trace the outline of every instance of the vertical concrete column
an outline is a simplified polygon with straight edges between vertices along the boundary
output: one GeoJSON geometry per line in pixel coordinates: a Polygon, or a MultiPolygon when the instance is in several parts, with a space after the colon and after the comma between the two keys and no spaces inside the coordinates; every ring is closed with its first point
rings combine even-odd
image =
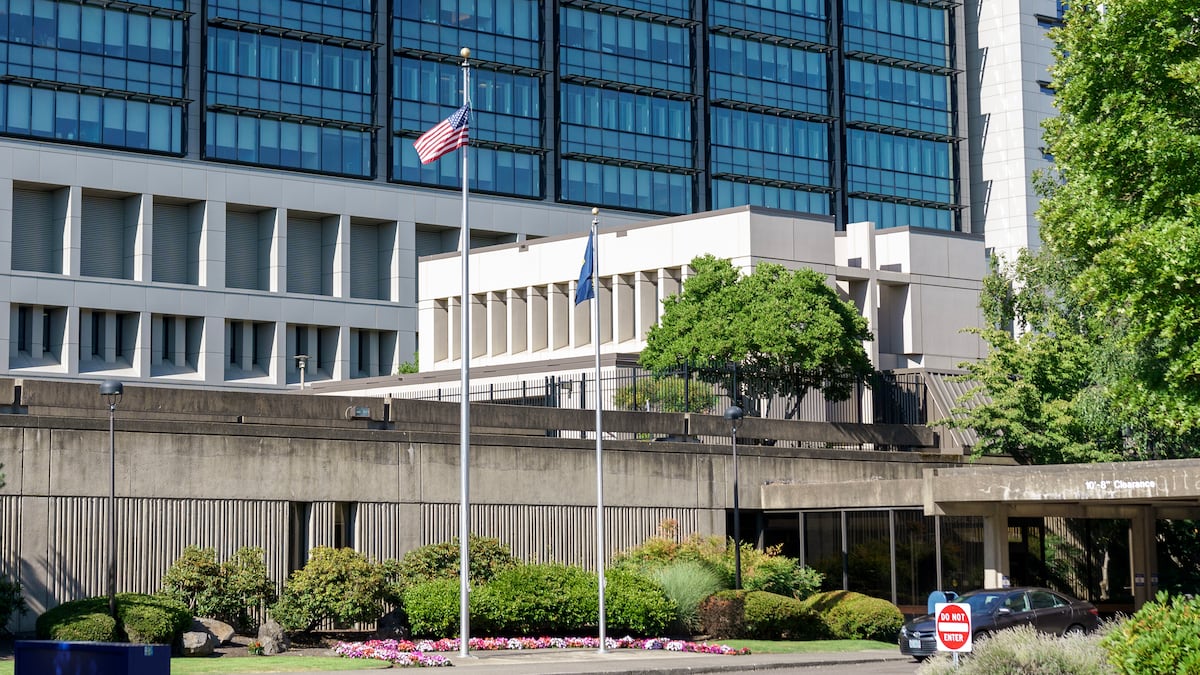
{"type": "MultiPolygon", "coordinates": [[[[11,327],[20,321],[19,308],[14,304],[3,301],[0,305],[0,371],[8,371],[11,355],[15,355],[17,351],[17,346],[9,339],[14,333],[11,327]]],[[[30,353],[32,358],[40,358],[42,353],[40,341],[35,344],[34,337],[40,338],[40,328],[31,330],[30,341],[30,353]]],[[[31,322],[41,324],[41,321],[31,322]]]]}
{"type": "Polygon", "coordinates": [[[528,336],[527,289],[508,289],[506,306],[507,310],[507,333],[508,353],[512,354],[526,352],[528,348],[528,336]]]}
{"type": "MultiPolygon", "coordinates": [[[[135,345],[131,359],[131,363],[135,376],[142,378],[152,375],[151,358],[155,351],[151,343],[153,331],[150,311],[143,311],[138,314],[138,328],[136,332],[135,345]]],[[[114,322],[114,331],[116,322],[121,318],[117,318],[114,322]]]]}
{"type": "Polygon", "coordinates": [[[147,282],[152,281],[153,249],[153,194],[145,194],[129,198],[126,210],[127,215],[126,230],[131,230],[132,240],[132,258],[130,268],[130,278],[136,281],[147,282]]]}
{"type": "MultiPolygon", "coordinates": [[[[226,206],[225,202],[209,201],[204,204],[201,229],[201,236],[199,248],[198,282],[199,286],[215,289],[225,288],[226,244],[226,206]]],[[[210,328],[206,321],[205,332],[210,328]]]]}
{"type": "Polygon", "coordinates": [[[226,338],[226,325],[224,316],[204,316],[203,321],[203,326],[200,350],[198,357],[197,370],[203,382],[210,385],[219,384],[225,380],[225,365],[227,361],[226,338]]]}
{"type": "Polygon", "coordinates": [[[1002,503],[988,506],[987,512],[983,514],[984,572],[984,588],[1002,588],[1009,585],[1009,573],[1010,569],[1008,537],[1008,507],[1002,503]]]}
{"type": "MultiPolygon", "coordinates": [[[[283,387],[287,382],[288,364],[284,360],[291,360],[287,351],[287,323],[283,321],[276,321],[274,325],[274,336],[268,370],[269,379],[273,384],[283,387]]],[[[253,323],[252,328],[246,334],[251,338],[249,347],[253,348],[253,323]]],[[[310,361],[309,368],[316,365],[310,361]]]]}
{"type": "MultiPolygon", "coordinates": [[[[63,270],[66,275],[73,278],[79,277],[81,268],[81,237],[83,196],[81,187],[73,186],[65,189],[66,207],[65,211],[66,220],[63,232],[63,248],[62,252],[63,270]]],[[[56,202],[60,195],[56,194],[56,202]]]]}
{"type": "Polygon", "coordinates": [[[544,286],[532,286],[527,288],[527,308],[528,326],[527,330],[528,342],[528,351],[533,352],[545,350],[549,344],[550,336],[550,318],[548,312],[548,288],[544,286]]]}
{"type": "Polygon", "coordinates": [[[259,242],[268,246],[268,278],[267,291],[278,292],[287,292],[287,208],[277,208],[274,212],[273,223],[266,242],[259,242]]]}
{"type": "Polygon", "coordinates": [[[657,322],[659,302],[658,297],[658,274],[653,272],[637,272],[635,280],[635,304],[636,322],[634,339],[638,341],[644,341],[650,328],[657,322]]]}
{"type": "Polygon", "coordinates": [[[462,314],[463,310],[462,305],[462,296],[448,298],[449,306],[449,329],[446,335],[449,358],[452,361],[456,361],[462,358],[461,350],[462,314]]]}
{"type": "Polygon", "coordinates": [[[81,320],[81,309],[76,306],[66,307],[66,314],[63,340],[62,363],[67,373],[74,374],[79,372],[81,330],[80,326],[81,320]]]}
{"type": "Polygon", "coordinates": [[[351,252],[351,227],[350,216],[344,214],[329,219],[333,235],[332,296],[338,298],[346,298],[350,297],[352,254],[357,258],[378,255],[378,251],[374,250],[355,252],[351,252]]]}
{"type": "MultiPolygon", "coordinates": [[[[331,379],[338,381],[350,379],[350,329],[348,325],[343,325],[337,328],[338,334],[336,352],[330,375],[331,379]]],[[[314,332],[318,333],[318,339],[320,339],[318,330],[314,327],[314,332]]]]}
{"type": "Polygon", "coordinates": [[[182,316],[176,316],[165,320],[171,320],[174,324],[174,331],[175,339],[173,345],[172,361],[175,366],[182,367],[186,365],[187,361],[187,318],[182,316]]]}
{"type": "Polygon", "coordinates": [[[507,301],[508,297],[506,291],[489,291],[485,296],[486,328],[486,353],[490,356],[504,355],[508,350],[508,310],[507,301]]]}
{"type": "MultiPolygon", "coordinates": [[[[399,221],[384,231],[391,234],[392,255],[388,258],[389,266],[385,272],[387,276],[386,287],[387,296],[383,298],[404,305],[411,304],[416,305],[419,301],[417,283],[417,261],[415,239],[415,223],[410,221],[399,221]]],[[[386,236],[384,236],[380,244],[385,246],[386,236]]]]}
{"type": "MultiPolygon", "coordinates": [[[[13,180],[4,178],[0,180],[0,275],[6,275],[11,272],[12,250],[13,180]]],[[[9,335],[6,331],[3,336],[9,335]]]]}
{"type": "Polygon", "coordinates": [[[1156,590],[1158,573],[1156,561],[1155,541],[1156,535],[1156,521],[1152,507],[1137,507],[1136,513],[1130,522],[1130,562],[1135,610],[1139,609],[1147,602],[1153,600],[1156,590]]]}

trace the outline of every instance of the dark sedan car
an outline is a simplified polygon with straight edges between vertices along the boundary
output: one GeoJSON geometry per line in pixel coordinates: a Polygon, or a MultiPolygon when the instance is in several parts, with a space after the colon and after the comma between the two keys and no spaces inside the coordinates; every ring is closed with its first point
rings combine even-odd
{"type": "MultiPolygon", "coordinates": [[[[1091,631],[1100,624],[1097,609],[1089,602],[1077,600],[1060,593],[1042,588],[1020,587],[1016,588],[972,591],[957,598],[954,602],[968,604],[971,609],[972,634],[974,638],[1007,628],[1030,624],[1040,631],[1060,636],[1091,631]]],[[[898,640],[901,653],[920,659],[936,654],[937,648],[934,632],[935,616],[925,615],[909,621],[901,628],[898,640]]]]}

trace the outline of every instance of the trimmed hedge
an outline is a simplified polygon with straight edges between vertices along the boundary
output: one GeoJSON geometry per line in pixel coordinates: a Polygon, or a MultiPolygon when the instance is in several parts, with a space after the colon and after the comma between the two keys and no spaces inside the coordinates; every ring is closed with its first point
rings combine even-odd
{"type": "MultiPolygon", "coordinates": [[[[502,572],[493,580],[473,588],[469,599],[473,633],[484,635],[503,636],[522,635],[571,635],[594,630],[598,622],[598,588],[595,575],[579,568],[551,564],[518,566],[502,572]]],[[[675,606],[652,580],[630,572],[613,570],[606,576],[606,623],[612,630],[639,636],[657,636],[663,633],[675,615],[675,606]]],[[[441,637],[457,635],[459,631],[460,581],[456,578],[425,581],[408,587],[402,597],[411,632],[415,637],[441,637]]]]}
{"type": "MultiPolygon", "coordinates": [[[[405,589],[402,596],[403,607],[407,617],[411,633],[415,637],[439,638],[458,635],[460,626],[460,580],[456,578],[442,578],[414,584],[405,589]]],[[[471,592],[471,613],[474,618],[477,601],[471,592]]]]}
{"type": "Polygon", "coordinates": [[[888,642],[894,641],[904,621],[903,615],[897,607],[888,601],[849,591],[829,591],[814,595],[802,601],[804,607],[818,614],[824,622],[826,636],[836,639],[867,639],[888,642]]]}
{"type": "Polygon", "coordinates": [[[479,618],[479,629],[495,635],[558,635],[573,634],[591,625],[596,625],[598,614],[598,593],[595,577],[582,569],[559,564],[525,564],[501,571],[490,582],[479,587],[472,595],[478,606],[477,615],[472,603],[472,613],[479,618]]]}
{"type": "MultiPolygon", "coordinates": [[[[611,630],[635,636],[656,637],[664,634],[677,615],[677,606],[672,600],[668,599],[662,587],[652,579],[628,570],[613,569],[606,572],[605,600],[606,612],[606,624],[611,630]]],[[[598,596],[598,592],[593,585],[593,596],[598,596]]],[[[592,618],[598,618],[598,612],[592,618]]]]}
{"type": "Polygon", "coordinates": [[[735,638],[776,640],[781,639],[803,640],[820,638],[825,634],[824,624],[820,616],[795,598],[763,591],[742,591],[723,591],[713,595],[701,603],[699,610],[702,631],[709,636],[726,639],[735,638]]]}
{"type": "Polygon", "coordinates": [[[173,644],[191,624],[192,614],[184,603],[162,596],[128,593],[116,594],[117,621],[108,615],[108,597],[87,598],[62,604],[40,615],[34,625],[39,639],[67,641],[88,641],[129,642],[139,644],[173,644]]]}

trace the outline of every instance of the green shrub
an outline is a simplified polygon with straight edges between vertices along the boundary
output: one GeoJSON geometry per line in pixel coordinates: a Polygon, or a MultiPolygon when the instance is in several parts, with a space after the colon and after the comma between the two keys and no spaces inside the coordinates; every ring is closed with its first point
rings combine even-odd
{"type": "Polygon", "coordinates": [[[27,612],[28,608],[23,596],[21,587],[19,583],[0,576],[0,631],[4,630],[8,623],[14,615],[21,615],[27,612]]]}
{"type": "Polygon", "coordinates": [[[473,617],[478,615],[480,630],[496,635],[553,635],[574,634],[598,624],[598,589],[595,576],[579,568],[556,564],[525,564],[501,571],[489,582],[479,587],[472,595],[478,606],[477,612],[472,602],[473,617]]]}
{"type": "MultiPolygon", "coordinates": [[[[1039,632],[1030,626],[1022,626],[1000,631],[974,642],[972,652],[960,655],[957,668],[950,653],[936,655],[917,670],[920,675],[1109,675],[1117,672],[1105,660],[1100,637],[1097,633],[1061,638],[1039,632]]],[[[1183,670],[1161,670],[1148,667],[1142,670],[1121,672],[1134,672],[1150,674],[1196,672],[1183,670]]]]}
{"type": "MultiPolygon", "coordinates": [[[[632,567],[649,572],[656,567],[662,567],[676,562],[691,561],[706,565],[721,575],[724,588],[732,588],[735,580],[735,555],[732,541],[716,536],[705,536],[694,534],[681,541],[677,540],[673,523],[664,523],[662,534],[648,539],[637,547],[618,553],[614,558],[614,567],[632,567]]],[[[824,576],[816,570],[802,566],[794,559],[781,555],[778,545],[762,551],[744,542],[739,550],[743,585],[746,590],[761,590],[801,598],[806,597],[818,589],[824,576]]]]}
{"type": "MultiPolygon", "coordinates": [[[[409,586],[403,593],[402,601],[408,620],[411,632],[414,637],[440,638],[458,636],[460,625],[460,581],[456,578],[445,578],[426,581],[409,586]]],[[[477,603],[472,592],[471,597],[472,605],[477,603]]],[[[476,614],[472,606],[472,617],[476,614]]]]}
{"type": "MultiPolygon", "coordinates": [[[[606,625],[613,631],[634,636],[654,637],[663,635],[675,619],[677,612],[675,603],[669,599],[660,585],[652,579],[628,570],[615,569],[606,571],[605,600],[606,625]]],[[[598,619],[598,610],[594,618],[598,619]]]]}
{"type": "MultiPolygon", "coordinates": [[[[459,540],[455,538],[447,542],[424,546],[410,551],[398,562],[388,561],[385,565],[389,586],[389,600],[394,601],[403,595],[407,587],[433,579],[458,578],[461,566],[459,540]]],[[[508,547],[495,538],[478,537],[473,535],[468,538],[469,554],[469,575],[472,584],[481,584],[491,580],[501,571],[515,566],[519,563],[512,555],[508,547]]]]}
{"type": "Polygon", "coordinates": [[[727,590],[718,592],[702,601],[698,608],[698,617],[702,632],[711,637],[728,639],[745,637],[745,601],[746,591],[727,590]]]}
{"type": "Polygon", "coordinates": [[[649,569],[647,575],[661,586],[666,596],[674,603],[676,612],[674,624],[671,629],[674,633],[691,634],[701,631],[698,608],[703,600],[724,588],[721,576],[709,566],[697,561],[688,561],[684,560],[649,569]]]}
{"type": "Polygon", "coordinates": [[[822,636],[823,628],[821,619],[815,612],[803,606],[802,602],[792,597],[761,591],[748,591],[744,598],[744,609],[743,630],[747,638],[765,640],[776,640],[780,639],[801,640],[814,639],[822,636]]]}
{"type": "Polygon", "coordinates": [[[1103,638],[1102,645],[1115,672],[1127,675],[1158,673],[1200,673],[1200,598],[1193,597],[1173,596],[1161,590],[1153,602],[1148,603],[1130,618],[1112,629],[1103,638]]]}
{"type": "Polygon", "coordinates": [[[130,593],[123,593],[116,596],[117,613],[121,631],[125,633],[128,642],[139,644],[173,644],[176,638],[190,628],[193,614],[184,603],[160,595],[156,596],[130,593]]]}
{"type": "Polygon", "coordinates": [[[756,550],[754,555],[749,556],[752,563],[748,566],[744,564],[748,557],[743,552],[743,589],[756,590],[802,599],[810,596],[819,589],[825,577],[820,571],[801,565],[796,559],[776,554],[759,554],[756,550]]]}
{"type": "Polygon", "coordinates": [[[386,586],[384,568],[357,551],[347,548],[316,547],[310,551],[309,560],[303,568],[292,573],[279,600],[271,609],[271,614],[285,629],[310,632],[326,619],[341,625],[374,620],[382,615],[386,586]]]}
{"type": "Polygon", "coordinates": [[[65,641],[87,641],[130,642],[142,644],[172,644],[191,624],[192,614],[184,603],[162,596],[128,593],[116,594],[117,621],[110,616],[107,597],[88,598],[61,604],[38,617],[35,627],[38,638],[65,641]]]}
{"type": "Polygon", "coordinates": [[[38,617],[35,624],[36,635],[40,639],[64,641],[91,641],[114,642],[120,641],[116,621],[110,616],[107,596],[77,600],[61,604],[45,612],[38,617]]]}
{"type": "Polygon", "coordinates": [[[188,546],[168,570],[162,580],[163,594],[185,603],[195,615],[217,618],[230,624],[239,632],[249,632],[255,628],[253,617],[260,615],[262,610],[276,600],[275,583],[269,579],[262,548],[243,547],[224,563],[218,565],[214,549],[188,546]]]}
{"type": "Polygon", "coordinates": [[[893,642],[904,620],[903,615],[897,607],[888,601],[849,591],[828,591],[814,595],[802,601],[804,607],[813,611],[821,617],[827,636],[836,639],[867,639],[893,642]]]}

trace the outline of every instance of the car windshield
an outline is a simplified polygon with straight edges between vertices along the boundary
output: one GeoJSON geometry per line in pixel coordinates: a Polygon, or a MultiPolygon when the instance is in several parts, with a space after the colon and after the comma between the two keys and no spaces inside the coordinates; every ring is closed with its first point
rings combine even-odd
{"type": "Polygon", "coordinates": [[[983,591],[964,595],[955,600],[955,602],[968,604],[971,608],[972,614],[978,614],[989,613],[998,606],[1005,595],[1004,592],[983,591]]]}

